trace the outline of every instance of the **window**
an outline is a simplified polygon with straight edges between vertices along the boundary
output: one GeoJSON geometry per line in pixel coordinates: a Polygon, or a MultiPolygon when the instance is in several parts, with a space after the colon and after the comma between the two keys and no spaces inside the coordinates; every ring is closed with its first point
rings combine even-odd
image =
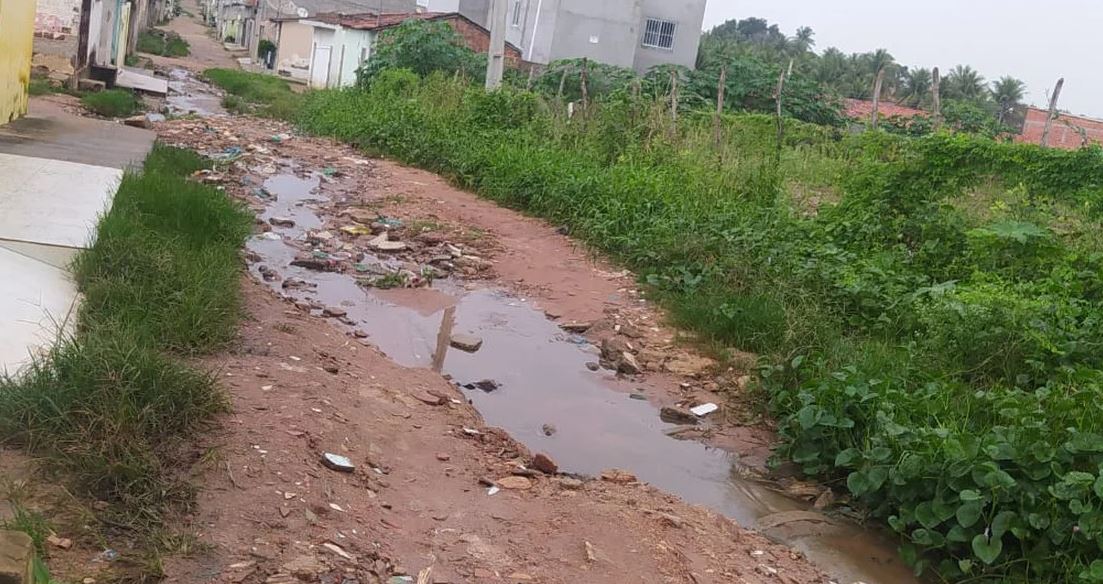
{"type": "Polygon", "coordinates": [[[522,0],[515,0],[513,4],[512,21],[512,26],[518,29],[521,25],[522,19],[522,0]]]}
{"type": "Polygon", "coordinates": [[[642,44],[647,47],[672,50],[674,46],[674,40],[677,26],[675,22],[651,18],[647,18],[642,44]]]}
{"type": "Polygon", "coordinates": [[[430,3],[429,0],[417,0],[416,4],[419,7],[428,9],[430,3]]]}

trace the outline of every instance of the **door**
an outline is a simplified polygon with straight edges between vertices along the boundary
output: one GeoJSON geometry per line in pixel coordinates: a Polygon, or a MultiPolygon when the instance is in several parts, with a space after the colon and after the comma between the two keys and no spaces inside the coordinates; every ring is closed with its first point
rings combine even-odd
{"type": "Polygon", "coordinates": [[[311,86],[317,88],[326,88],[328,84],[332,50],[332,46],[327,46],[315,45],[310,70],[311,86]]]}

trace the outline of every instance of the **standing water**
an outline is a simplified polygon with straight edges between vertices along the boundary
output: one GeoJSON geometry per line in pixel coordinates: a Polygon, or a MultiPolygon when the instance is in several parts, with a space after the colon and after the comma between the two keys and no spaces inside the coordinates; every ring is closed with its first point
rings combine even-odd
{"type": "MultiPolygon", "coordinates": [[[[471,390],[466,393],[488,424],[505,429],[534,452],[547,452],[567,472],[593,474],[612,468],[626,469],[644,481],[696,504],[707,506],[805,553],[811,561],[842,583],[895,584],[917,581],[898,558],[894,546],[876,532],[808,511],[809,504],[786,496],[762,481],[747,479],[737,456],[693,441],[676,440],[662,433],[672,427],[661,421],[653,404],[629,398],[627,382],[589,371],[585,363],[596,360],[596,347],[562,330],[524,300],[500,290],[484,289],[468,290],[450,278],[435,281],[432,288],[385,290],[361,287],[353,275],[313,271],[289,265],[302,246],[307,232],[324,224],[312,207],[326,199],[316,193],[320,178],[276,175],[263,182],[269,201],[262,218],[291,218],[295,224],[249,240],[248,248],[262,259],[252,269],[260,278],[260,265],[279,267],[284,278],[299,278],[314,285],[284,290],[279,282],[267,282],[276,292],[291,298],[344,308],[353,326],[367,332],[373,345],[404,366],[432,368],[451,377],[460,386],[486,379],[497,381],[501,388],[491,392],[471,390]],[[483,339],[483,346],[476,352],[449,351],[448,340],[453,331],[473,334],[483,339]],[[547,424],[558,429],[550,437],[542,430],[547,424]]],[[[384,265],[394,265],[392,261],[380,256],[373,260],[384,265]]]]}

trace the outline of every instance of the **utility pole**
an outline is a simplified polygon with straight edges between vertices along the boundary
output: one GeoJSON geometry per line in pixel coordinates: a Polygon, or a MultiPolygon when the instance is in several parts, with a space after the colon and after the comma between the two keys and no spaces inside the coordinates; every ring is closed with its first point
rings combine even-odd
{"type": "Polygon", "coordinates": [[[1060,77],[1056,84],[1051,97],[1047,116],[1040,143],[1042,147],[1048,146],[1048,140],[1053,120],[1057,117],[1057,105],[1059,97],[1063,87],[1064,79],[1060,77]]]}
{"type": "Polygon", "coordinates": [[[932,96],[933,120],[934,130],[936,131],[940,129],[942,121],[941,112],[940,84],[941,82],[939,68],[935,67],[932,72],[932,96]]]}
{"type": "Polygon", "coordinates": [[[501,86],[504,70],[505,35],[507,24],[507,0],[491,0],[490,19],[491,34],[488,58],[486,81],[486,90],[494,90],[501,86]]]}

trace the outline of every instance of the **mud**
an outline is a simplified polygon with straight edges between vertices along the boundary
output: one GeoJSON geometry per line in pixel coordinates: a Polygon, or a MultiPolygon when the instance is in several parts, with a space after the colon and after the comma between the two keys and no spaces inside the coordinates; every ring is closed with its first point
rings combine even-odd
{"type": "MultiPolygon", "coordinates": [[[[271,218],[292,219],[294,227],[273,227],[271,232],[252,238],[246,247],[257,256],[251,270],[263,282],[262,271],[277,270],[281,278],[265,282],[276,293],[314,306],[313,313],[320,316],[324,307],[338,306],[347,314],[335,323],[351,334],[360,330],[369,342],[402,366],[434,369],[450,378],[458,388],[489,378],[500,386],[492,391],[462,390],[488,424],[503,428],[532,451],[550,454],[563,472],[594,476],[609,468],[626,469],[648,483],[691,502],[709,507],[748,527],[761,527],[769,537],[804,552],[810,560],[838,579],[845,582],[892,583],[915,581],[885,538],[842,520],[811,512],[808,502],[786,496],[780,487],[754,478],[736,454],[665,434],[677,427],[661,421],[654,403],[630,398],[641,386],[606,371],[591,372],[585,364],[599,359],[600,350],[584,337],[565,332],[529,299],[487,283],[462,282],[451,278],[435,279],[431,288],[382,290],[360,286],[354,274],[315,271],[289,265],[296,255],[312,248],[306,241],[312,231],[326,227],[322,209],[331,200],[319,192],[323,177],[297,169],[298,173],[277,174],[262,181],[265,206],[259,217],[267,223],[271,218]],[[456,331],[481,337],[483,346],[473,353],[451,349],[446,341],[456,331]],[[289,277],[311,283],[308,287],[285,289],[281,282],[289,277]]],[[[404,263],[386,255],[365,254],[360,263],[396,270],[404,263]]],[[[340,179],[329,179],[325,189],[340,190],[340,179]]]]}

